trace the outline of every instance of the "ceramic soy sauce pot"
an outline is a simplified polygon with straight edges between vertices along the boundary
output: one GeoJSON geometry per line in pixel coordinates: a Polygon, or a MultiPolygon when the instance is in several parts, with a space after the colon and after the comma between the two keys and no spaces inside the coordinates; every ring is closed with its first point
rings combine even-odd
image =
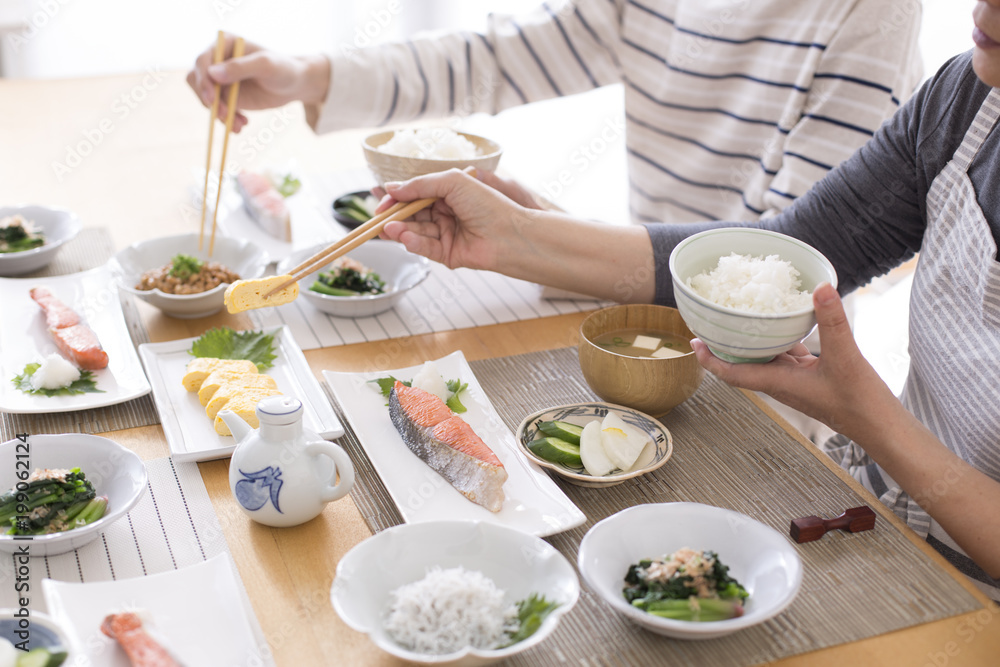
{"type": "Polygon", "coordinates": [[[326,503],[339,499],[352,489],[355,473],[350,459],[340,446],[323,440],[316,434],[303,428],[303,404],[294,397],[279,395],[263,398],[255,409],[261,425],[256,430],[235,413],[227,410],[220,411],[219,415],[231,430],[238,443],[230,463],[229,474],[230,487],[241,509],[254,521],[274,527],[294,526],[311,520],[321,513],[326,503]],[[339,472],[340,482],[335,484],[339,472]]]}

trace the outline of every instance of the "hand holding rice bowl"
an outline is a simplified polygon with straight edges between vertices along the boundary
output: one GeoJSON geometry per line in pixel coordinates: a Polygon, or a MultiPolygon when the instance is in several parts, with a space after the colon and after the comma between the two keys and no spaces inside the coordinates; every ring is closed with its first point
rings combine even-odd
{"type": "Polygon", "coordinates": [[[799,292],[811,293],[820,283],[829,282],[836,288],[837,276],[832,264],[816,249],[794,238],[774,232],[752,228],[723,228],[706,231],[684,239],[672,251],[669,262],[677,307],[690,330],[708,345],[715,355],[727,361],[765,363],[777,355],[788,350],[809,335],[816,323],[810,296],[806,301],[799,292]],[[755,273],[750,261],[738,259],[719,270],[720,258],[729,258],[733,253],[761,259],[755,273]],[[708,283],[707,291],[700,292],[691,284],[708,283]],[[737,287],[739,274],[749,281],[737,287]],[[713,297],[721,299],[725,305],[719,305],[713,297]],[[734,305],[746,307],[738,310],[734,305]]]}
{"type": "Polygon", "coordinates": [[[362,143],[368,165],[380,185],[390,181],[404,181],[417,176],[444,171],[454,168],[463,169],[470,166],[489,171],[496,171],[502,152],[500,146],[491,140],[475,135],[452,131],[446,128],[418,129],[420,140],[413,130],[384,131],[366,137],[362,143]],[[380,149],[388,144],[390,149],[407,155],[390,154],[380,149]],[[467,144],[474,146],[478,154],[470,156],[467,144]],[[390,143],[397,135],[401,137],[395,147],[390,143]]]}

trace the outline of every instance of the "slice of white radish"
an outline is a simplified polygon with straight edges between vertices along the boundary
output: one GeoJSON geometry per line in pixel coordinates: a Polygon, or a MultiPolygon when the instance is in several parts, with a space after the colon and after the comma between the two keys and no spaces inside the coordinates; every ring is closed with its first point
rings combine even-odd
{"type": "Polygon", "coordinates": [[[580,446],[580,455],[585,469],[591,475],[597,477],[606,475],[617,467],[606,454],[602,440],[600,420],[593,420],[585,426],[581,435],[580,446]]]}
{"type": "Polygon", "coordinates": [[[606,455],[617,467],[627,472],[632,468],[645,446],[651,439],[647,434],[627,424],[613,412],[609,412],[604,419],[601,426],[601,435],[606,455]]]}

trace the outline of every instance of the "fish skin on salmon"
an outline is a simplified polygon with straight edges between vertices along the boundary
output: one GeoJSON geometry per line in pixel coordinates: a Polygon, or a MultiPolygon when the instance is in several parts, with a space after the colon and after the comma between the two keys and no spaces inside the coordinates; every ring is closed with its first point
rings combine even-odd
{"type": "Polygon", "coordinates": [[[68,359],[84,370],[99,370],[107,367],[109,360],[107,353],[103,349],[95,332],[82,322],[78,314],[53,295],[51,291],[44,287],[35,287],[30,290],[29,294],[39,305],[45,314],[48,330],[60,352],[68,359]]]}
{"type": "Polygon", "coordinates": [[[391,420],[408,448],[470,500],[493,512],[500,512],[505,498],[502,486],[508,476],[503,464],[475,432],[469,424],[453,413],[440,398],[421,389],[407,386],[397,381],[391,391],[389,398],[389,412],[391,420]]]}

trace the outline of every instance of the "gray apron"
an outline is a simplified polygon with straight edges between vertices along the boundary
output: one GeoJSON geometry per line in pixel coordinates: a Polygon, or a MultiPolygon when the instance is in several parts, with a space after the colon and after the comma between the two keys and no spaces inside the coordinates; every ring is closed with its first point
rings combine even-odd
{"type": "MultiPolygon", "coordinates": [[[[992,89],[951,160],[933,181],[927,197],[927,223],[911,292],[909,316],[909,372],[901,399],[905,406],[960,458],[1000,483],[1000,264],[997,260],[997,246],[966,171],[1000,115],[1000,91],[992,89]]],[[[854,443],[841,436],[835,436],[823,448],[913,529],[995,599],[1000,593],[1000,580],[992,579],[969,559],[931,517],[854,443]]],[[[929,489],[930,494],[943,492],[949,484],[962,483],[956,472],[942,471],[938,489],[929,489]]]]}

